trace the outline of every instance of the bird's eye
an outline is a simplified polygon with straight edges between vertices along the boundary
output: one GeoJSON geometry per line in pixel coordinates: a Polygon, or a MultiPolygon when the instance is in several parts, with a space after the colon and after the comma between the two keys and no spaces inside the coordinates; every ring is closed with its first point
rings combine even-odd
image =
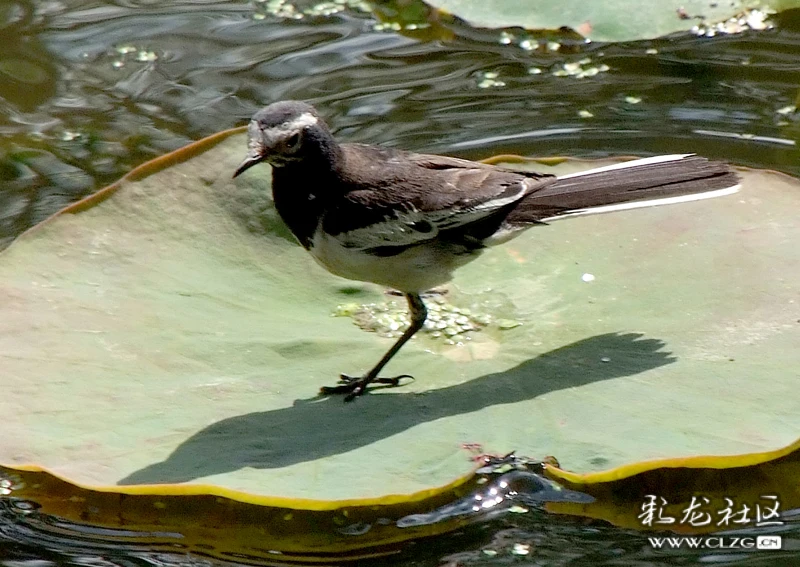
{"type": "Polygon", "coordinates": [[[299,133],[295,133],[286,140],[285,145],[288,150],[294,151],[298,149],[300,145],[301,137],[299,133]]]}

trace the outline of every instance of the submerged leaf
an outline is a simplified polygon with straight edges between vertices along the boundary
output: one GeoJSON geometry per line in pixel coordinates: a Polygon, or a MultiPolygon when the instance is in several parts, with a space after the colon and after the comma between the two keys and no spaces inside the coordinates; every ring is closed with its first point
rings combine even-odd
{"type": "Polygon", "coordinates": [[[627,41],[653,38],[691,30],[700,35],[712,35],[736,33],[750,29],[758,30],[767,28],[766,16],[771,13],[800,6],[797,0],[745,0],[713,2],[706,0],[607,0],[603,2],[587,2],[583,0],[569,0],[558,2],[542,0],[529,0],[522,2],[515,0],[424,0],[429,4],[446,12],[457,15],[474,26],[494,28],[523,27],[529,29],[556,29],[566,26],[593,40],[600,41],[627,41]]]}

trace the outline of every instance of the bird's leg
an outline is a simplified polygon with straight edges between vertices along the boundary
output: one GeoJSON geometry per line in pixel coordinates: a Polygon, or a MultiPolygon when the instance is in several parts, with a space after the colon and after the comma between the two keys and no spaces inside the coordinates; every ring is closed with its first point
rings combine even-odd
{"type": "Polygon", "coordinates": [[[374,382],[394,385],[398,385],[400,379],[410,375],[403,375],[391,378],[378,378],[378,374],[389,361],[414,334],[422,328],[427,316],[427,309],[419,294],[415,293],[404,293],[408,303],[411,323],[409,327],[373,368],[364,377],[352,377],[342,374],[340,378],[340,384],[333,387],[322,387],[320,391],[321,395],[336,394],[347,394],[344,401],[351,401],[365,392],[368,384],[374,382]]]}

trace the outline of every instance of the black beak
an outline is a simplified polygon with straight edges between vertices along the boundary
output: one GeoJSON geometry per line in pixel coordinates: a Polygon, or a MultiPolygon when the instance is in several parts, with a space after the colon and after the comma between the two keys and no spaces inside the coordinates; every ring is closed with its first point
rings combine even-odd
{"type": "Polygon", "coordinates": [[[261,162],[265,159],[262,153],[250,152],[248,155],[237,168],[234,173],[232,177],[235,178],[248,169],[261,162]]]}
{"type": "Polygon", "coordinates": [[[257,121],[251,120],[248,126],[248,151],[247,156],[237,168],[232,177],[235,178],[251,167],[265,160],[269,152],[265,145],[261,128],[257,121]]]}

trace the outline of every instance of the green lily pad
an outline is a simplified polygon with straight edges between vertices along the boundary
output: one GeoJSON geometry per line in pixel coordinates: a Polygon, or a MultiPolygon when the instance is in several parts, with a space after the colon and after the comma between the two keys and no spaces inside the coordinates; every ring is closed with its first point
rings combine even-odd
{"type": "Polygon", "coordinates": [[[569,27],[596,41],[627,41],[653,38],[690,30],[695,27],[704,34],[734,33],[748,29],[765,29],[764,14],[800,6],[797,0],[743,0],[714,2],[707,0],[611,0],[603,2],[587,2],[580,0],[556,2],[541,0],[530,0],[523,2],[515,0],[424,0],[429,4],[441,10],[457,15],[474,26],[492,28],[522,27],[533,30],[569,27]]]}
{"type": "MultiPolygon", "coordinates": [[[[480,443],[487,451],[556,456],[566,468],[584,473],[653,458],[700,455],[730,455],[778,449],[800,438],[800,326],[799,182],[774,172],[745,171],[742,193],[727,198],[562,221],[532,230],[460,270],[446,297],[450,304],[521,324],[502,329],[488,325],[459,346],[421,336],[407,345],[388,367],[388,373],[413,373],[418,380],[399,388],[380,390],[350,404],[316,395],[320,385],[333,384],[339,371],[359,372],[371,366],[392,341],[361,329],[349,317],[332,317],[338,306],[379,304],[393,299],[375,286],[342,280],[325,272],[293,241],[271,206],[268,166],[258,167],[233,181],[230,177],[246,148],[245,136],[238,130],[209,138],[143,166],[116,184],[26,234],[0,255],[0,365],[3,369],[1,463],[11,467],[35,463],[88,486],[182,483],[213,485],[254,494],[332,500],[408,494],[449,483],[473,468],[462,443],[480,443]]],[[[524,162],[515,165],[563,173],[601,164],[567,161],[555,166],[524,162]]]]}

